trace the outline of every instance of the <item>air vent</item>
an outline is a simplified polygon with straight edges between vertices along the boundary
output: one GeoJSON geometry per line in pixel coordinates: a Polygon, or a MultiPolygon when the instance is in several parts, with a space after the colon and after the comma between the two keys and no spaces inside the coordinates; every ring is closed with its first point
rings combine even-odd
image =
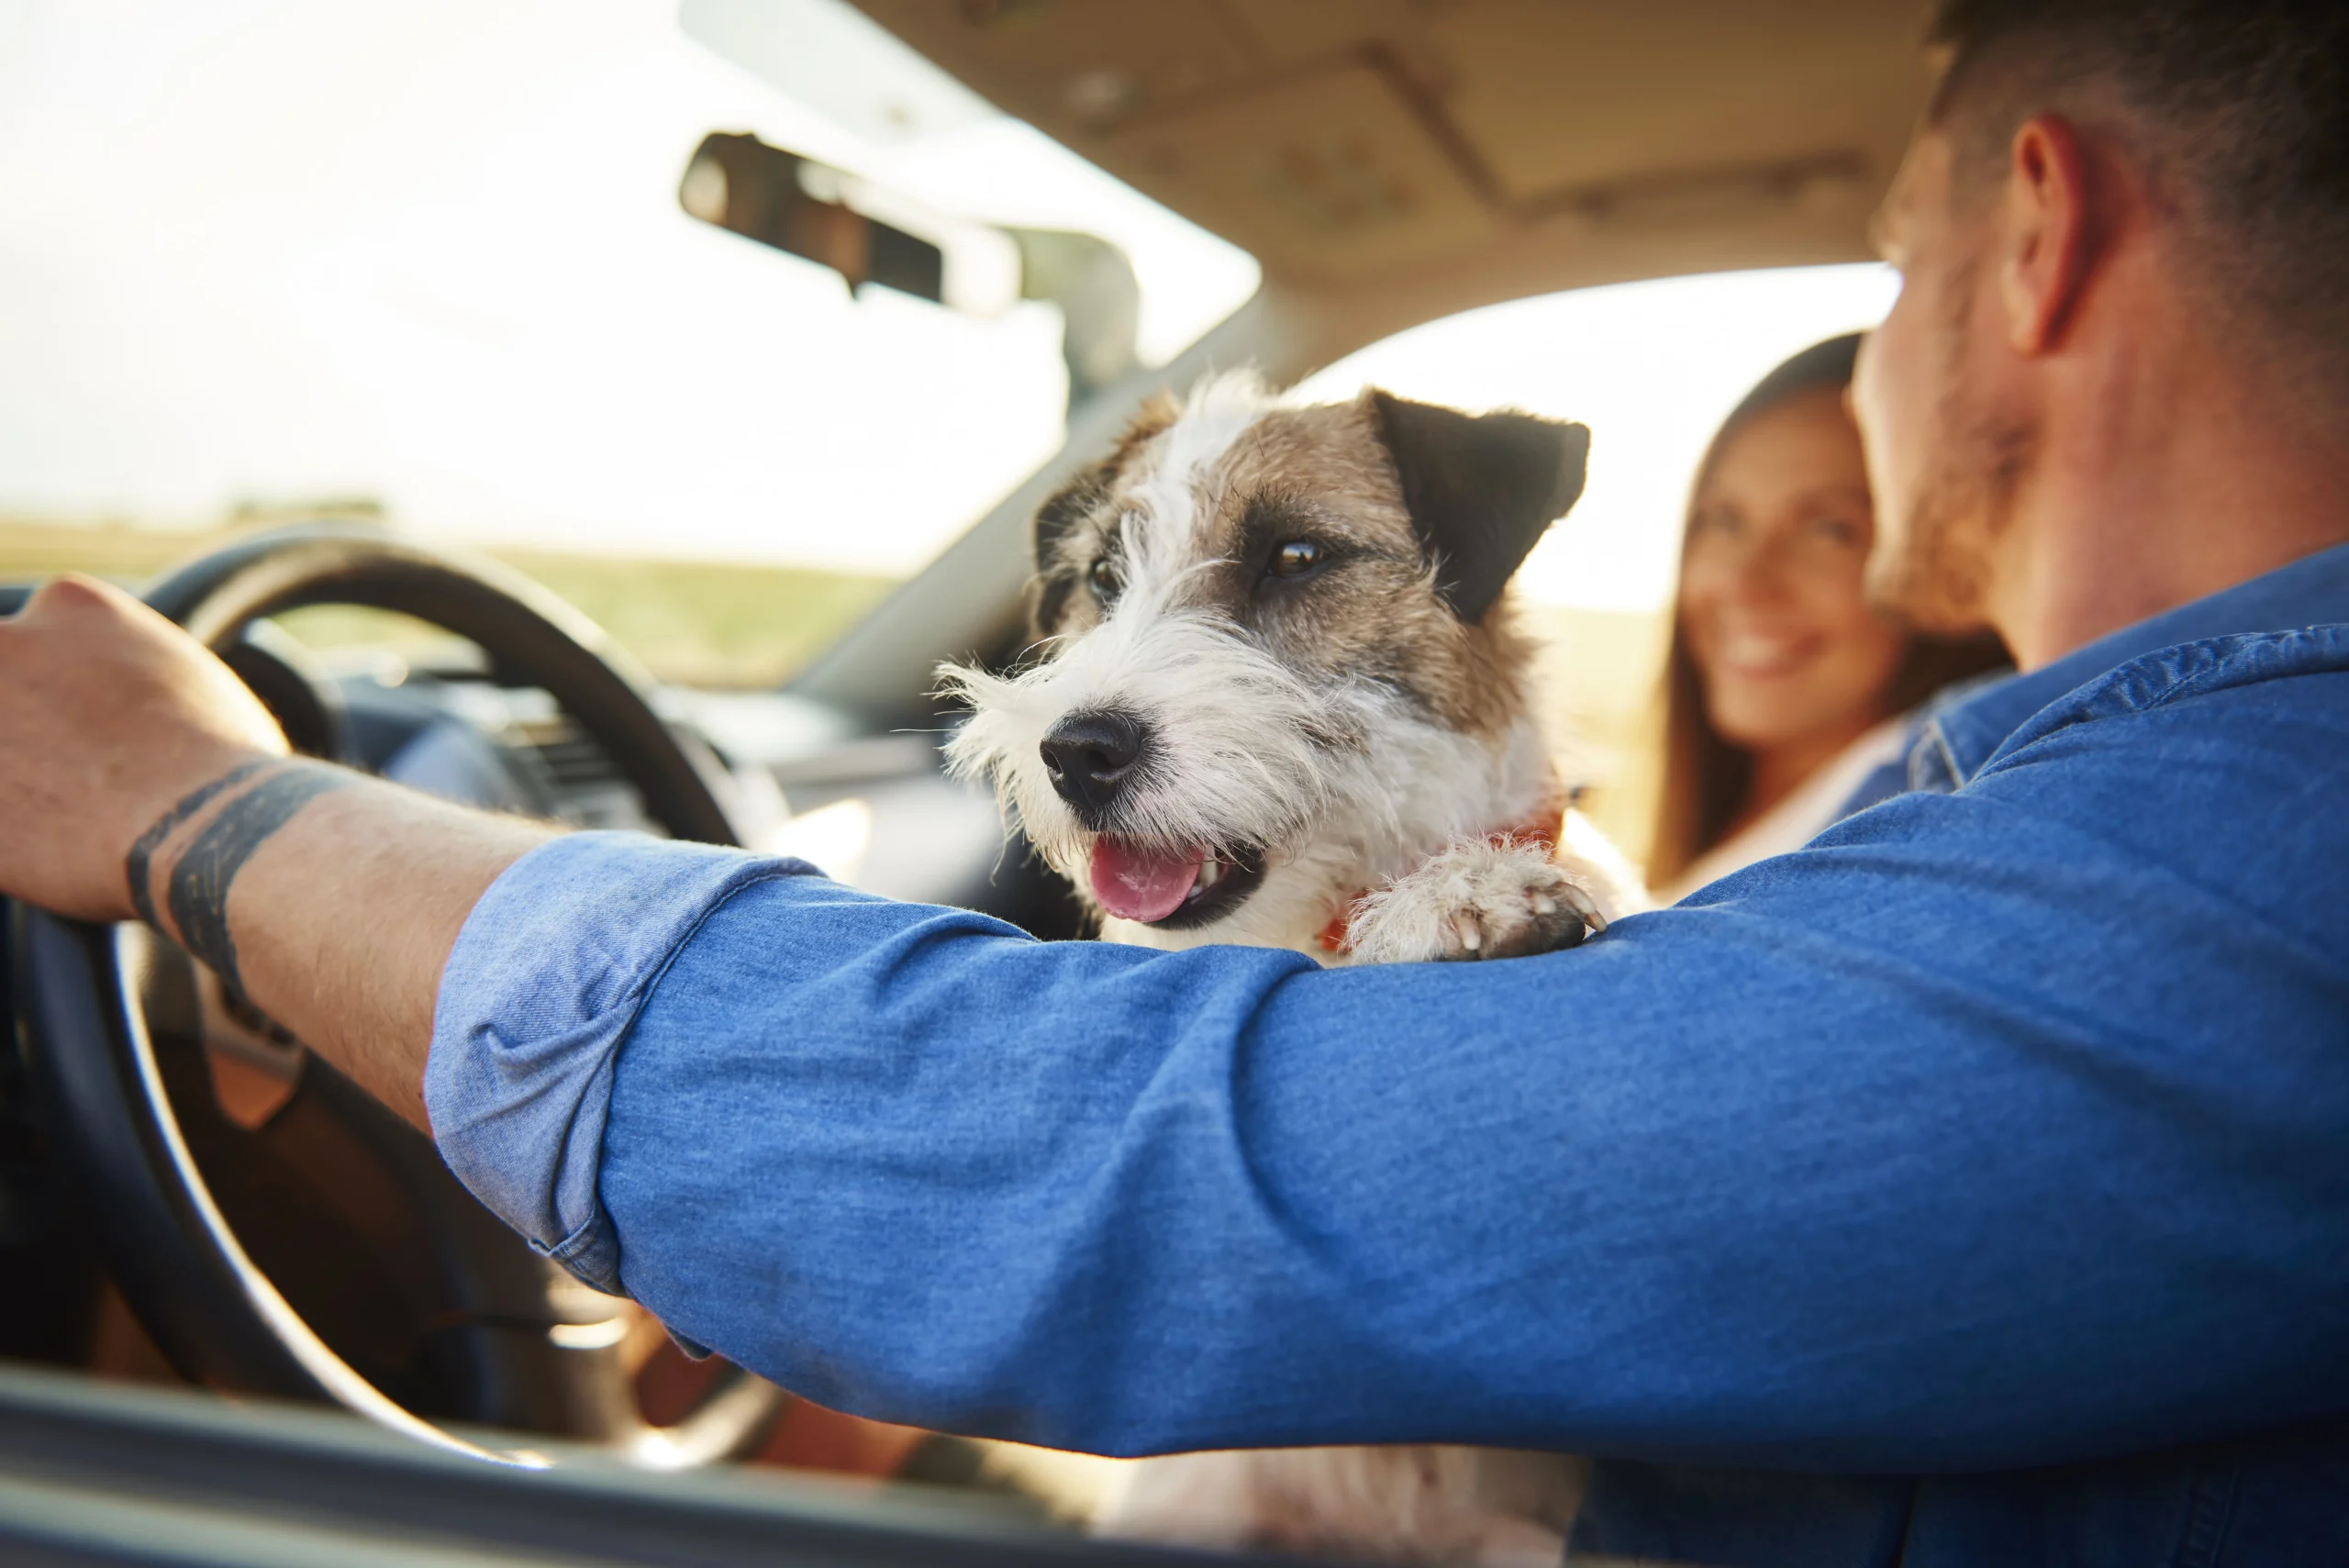
{"type": "Polygon", "coordinates": [[[584,789],[605,789],[626,786],[624,777],[605,749],[566,719],[548,728],[558,731],[546,737],[532,736],[528,739],[531,749],[541,761],[559,792],[566,794],[584,789]]]}
{"type": "Polygon", "coordinates": [[[607,751],[566,715],[520,720],[509,731],[518,761],[542,784],[559,818],[582,828],[654,830],[635,791],[607,751]]]}

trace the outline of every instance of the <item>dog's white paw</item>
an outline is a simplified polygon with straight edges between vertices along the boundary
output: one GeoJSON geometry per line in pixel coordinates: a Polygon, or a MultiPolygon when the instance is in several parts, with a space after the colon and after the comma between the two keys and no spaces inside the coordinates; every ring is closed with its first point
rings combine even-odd
{"type": "Polygon", "coordinates": [[[1479,840],[1458,843],[1355,906],[1348,933],[1352,962],[1375,963],[1515,957],[1570,947],[1608,924],[1602,895],[1609,883],[1603,872],[1570,855],[1557,856],[1539,845],[1479,840]]]}

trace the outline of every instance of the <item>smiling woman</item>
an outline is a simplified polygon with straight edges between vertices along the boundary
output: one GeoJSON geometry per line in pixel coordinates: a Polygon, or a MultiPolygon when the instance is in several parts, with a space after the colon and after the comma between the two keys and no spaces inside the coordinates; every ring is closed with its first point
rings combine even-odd
{"type": "Polygon", "coordinates": [[[1869,606],[1863,577],[1875,536],[1874,513],[1858,432],[1843,403],[1861,339],[1849,333],[1804,349],[1767,374],[1726,418],[1697,472],[1684,539],[1679,594],[1665,674],[1664,766],[1647,874],[1661,896],[1672,899],[1756,860],[1797,848],[1835,817],[1863,782],[1905,752],[1909,709],[1949,683],[2005,662],[2004,650],[1992,636],[1951,639],[1917,636],[1869,606]]]}

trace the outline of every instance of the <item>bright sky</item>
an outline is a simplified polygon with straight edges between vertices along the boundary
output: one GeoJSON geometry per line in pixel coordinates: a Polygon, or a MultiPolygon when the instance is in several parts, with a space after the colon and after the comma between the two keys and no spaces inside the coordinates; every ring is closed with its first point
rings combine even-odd
{"type": "MultiPolygon", "coordinates": [[[[816,81],[796,98],[685,36],[671,0],[0,0],[0,514],[204,525],[233,505],[372,495],[418,533],[572,549],[911,571],[1057,449],[1063,394],[1055,312],[1031,304],[983,321],[877,291],[854,300],[831,273],[698,224],[677,209],[676,180],[704,132],[739,128],[852,169],[939,208],[988,220],[1087,228],[1126,247],[1144,287],[1143,350],[1163,361],[1253,291],[1254,264],[1019,124],[984,115],[942,116],[893,139],[873,106],[902,85],[834,0],[765,0],[816,81]]],[[[1406,394],[1475,406],[1511,404],[1586,419],[1597,431],[1590,494],[1528,571],[1541,596],[1609,606],[1654,604],[1665,590],[1685,477],[1713,421],[1770,362],[1815,338],[1879,317],[1893,286],[1878,268],[1667,282],[1524,303],[1430,326],[1361,354],[1315,383],[1340,395],[1367,377],[1406,394]]],[[[722,21],[724,0],[687,0],[722,21]]]]}

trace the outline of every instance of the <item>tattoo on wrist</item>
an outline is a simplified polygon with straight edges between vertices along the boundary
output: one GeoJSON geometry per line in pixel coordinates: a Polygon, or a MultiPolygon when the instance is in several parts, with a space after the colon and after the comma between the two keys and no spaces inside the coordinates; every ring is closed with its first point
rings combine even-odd
{"type": "MultiPolygon", "coordinates": [[[[228,928],[227,903],[233,882],[256,850],[317,796],[353,784],[358,775],[322,763],[273,760],[235,770],[183,800],[151,833],[156,843],[140,840],[150,854],[171,829],[233,784],[264,768],[275,768],[250,788],[230,799],[197,833],[170,871],[166,901],[182,945],[233,990],[242,993],[237,951],[228,928]]],[[[144,887],[144,874],[134,874],[134,887],[144,887]]],[[[151,921],[151,904],[141,908],[151,921]]]]}
{"type": "Polygon", "coordinates": [[[134,906],[144,924],[161,929],[150,884],[151,857],[171,834],[225,791],[273,764],[277,759],[262,758],[234,768],[189,793],[153,823],[134,844],[126,860],[126,871],[134,906]]]}

